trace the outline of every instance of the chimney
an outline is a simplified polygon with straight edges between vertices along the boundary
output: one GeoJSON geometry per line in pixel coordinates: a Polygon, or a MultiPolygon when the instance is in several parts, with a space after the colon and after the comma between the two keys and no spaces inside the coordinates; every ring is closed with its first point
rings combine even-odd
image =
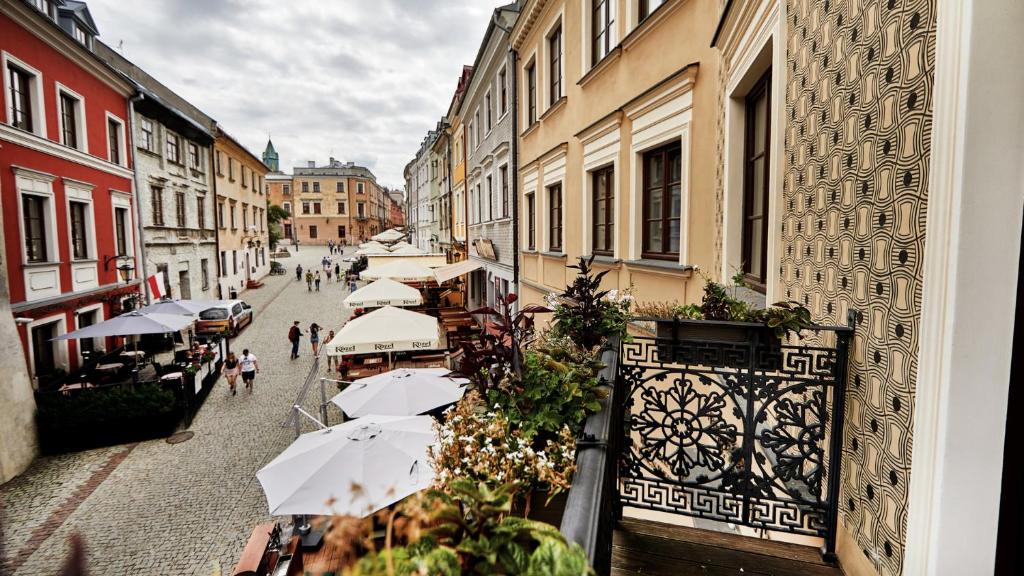
{"type": "Polygon", "coordinates": [[[307,167],[310,168],[315,168],[315,161],[311,160],[309,161],[307,161],[307,167]]]}

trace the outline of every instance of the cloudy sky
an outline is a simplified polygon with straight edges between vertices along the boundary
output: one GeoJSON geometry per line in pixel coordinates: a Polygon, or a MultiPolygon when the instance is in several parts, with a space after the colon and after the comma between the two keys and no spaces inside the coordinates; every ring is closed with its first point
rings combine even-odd
{"type": "Polygon", "coordinates": [[[225,129],[260,156],[270,133],[285,170],[312,159],[323,165],[330,156],[368,166],[383,185],[404,187],[403,166],[412,158],[426,132],[445,114],[463,64],[472,64],[493,8],[502,3],[498,0],[283,0],[87,0],[103,41],[116,48],[120,43],[124,55],[219,122],[225,129]]]}

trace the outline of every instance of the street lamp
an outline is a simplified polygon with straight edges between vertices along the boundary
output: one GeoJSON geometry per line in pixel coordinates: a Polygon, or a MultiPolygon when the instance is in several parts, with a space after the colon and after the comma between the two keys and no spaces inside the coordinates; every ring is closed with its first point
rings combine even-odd
{"type": "Polygon", "coordinates": [[[131,280],[134,267],[131,262],[131,257],[127,254],[119,254],[117,255],[109,256],[104,259],[104,270],[109,270],[109,262],[116,260],[122,260],[121,264],[115,268],[118,272],[122,281],[126,283],[131,280]]]}

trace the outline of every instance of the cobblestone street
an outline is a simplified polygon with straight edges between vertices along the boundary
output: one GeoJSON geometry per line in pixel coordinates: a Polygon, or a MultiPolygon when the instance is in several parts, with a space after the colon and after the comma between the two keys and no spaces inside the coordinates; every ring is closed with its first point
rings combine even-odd
{"type": "MultiPolygon", "coordinates": [[[[328,330],[340,328],[346,316],[341,301],[348,292],[341,282],[323,280],[320,292],[308,293],[305,283],[295,281],[295,264],[317,271],[327,248],[304,246],[298,254],[283,260],[287,275],[266,277],[262,288],[247,291],[240,296],[255,308],[255,321],[230,343],[237,355],[246,347],[259,357],[261,371],[251,396],[239,385],[239,395],[231,397],[223,380],[213,389],[191,426],[194,438],[175,446],[159,440],[38,459],[27,472],[0,488],[2,540],[6,574],[22,576],[57,573],[67,552],[69,536],[76,532],[83,535],[89,556],[90,575],[212,575],[216,561],[229,574],[255,523],[269,520],[265,498],[254,473],[286,447],[294,437],[294,429],[281,427],[313,363],[308,339],[303,339],[300,359],[290,360],[286,333],[293,320],[299,320],[304,332],[314,320],[328,330]]],[[[312,414],[319,394],[313,389],[307,404],[312,414]]]]}

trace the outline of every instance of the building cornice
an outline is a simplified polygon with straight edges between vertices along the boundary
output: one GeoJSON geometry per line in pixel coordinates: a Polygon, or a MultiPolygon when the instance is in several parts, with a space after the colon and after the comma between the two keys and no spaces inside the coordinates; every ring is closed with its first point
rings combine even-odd
{"type": "Polygon", "coordinates": [[[10,126],[6,124],[0,124],[0,139],[18,145],[76,163],[94,169],[99,170],[118,177],[133,178],[133,171],[127,168],[69,147],[39,136],[10,126]]]}
{"type": "Polygon", "coordinates": [[[513,48],[517,51],[521,48],[526,38],[532,31],[540,16],[549,3],[549,0],[529,0],[525,6],[521,9],[520,15],[512,31],[511,44],[513,48]]]}

